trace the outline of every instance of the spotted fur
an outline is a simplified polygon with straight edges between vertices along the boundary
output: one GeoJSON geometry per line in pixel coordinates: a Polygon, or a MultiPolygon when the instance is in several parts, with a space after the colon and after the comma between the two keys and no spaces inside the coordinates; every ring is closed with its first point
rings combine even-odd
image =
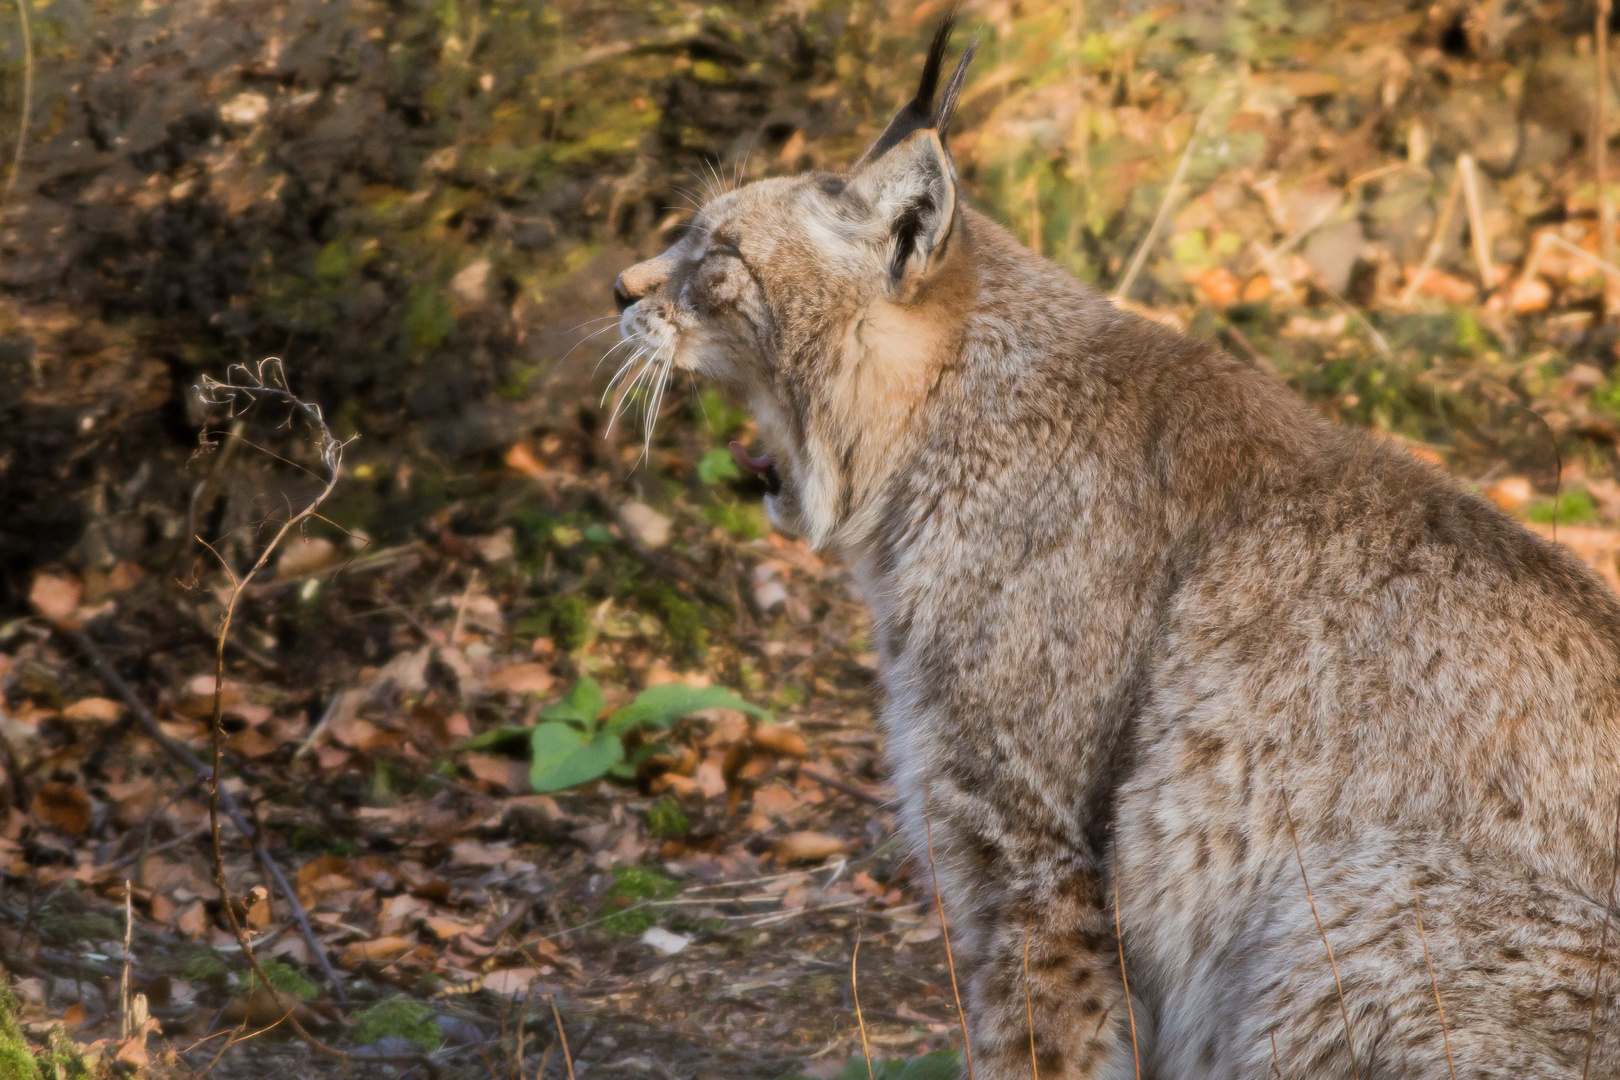
{"type": "MultiPolygon", "coordinates": [[[[844,558],[873,612],[882,666],[883,722],[908,834],[920,849],[928,815],[959,964],[968,972],[976,1074],[983,1080],[1030,1076],[1028,993],[1041,1080],[1135,1076],[1205,1078],[1448,1077],[1437,986],[1459,1077],[1572,1077],[1584,1068],[1600,941],[1620,964],[1620,924],[1605,930],[1620,774],[1620,603],[1584,566],[1397,448],[1322,420],[1266,375],[1220,351],[1119,311],[963,203],[942,138],[946,114],[870,153],[851,172],[759,181],[713,199],[670,250],[623,273],[626,338],[666,349],[673,365],[724,384],[748,401],[782,485],[768,503],[774,524],[844,558]],[[1306,892],[1306,874],[1339,970],[1350,1028],[1306,892]],[[1121,949],[1130,975],[1138,1047],[1133,1054],[1120,975],[1121,949]],[[1415,918],[1419,891],[1434,974],[1431,980],[1415,918]]],[[[1598,994],[1593,1077],[1620,1075],[1613,979],[1598,994]]]]}

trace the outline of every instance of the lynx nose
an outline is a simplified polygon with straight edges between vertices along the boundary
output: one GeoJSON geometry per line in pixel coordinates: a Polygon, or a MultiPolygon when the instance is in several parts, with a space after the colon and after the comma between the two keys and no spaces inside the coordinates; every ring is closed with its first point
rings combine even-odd
{"type": "Polygon", "coordinates": [[[669,277],[673,267],[672,261],[665,255],[634,264],[619,275],[614,285],[614,297],[620,312],[659,289],[669,277]]]}

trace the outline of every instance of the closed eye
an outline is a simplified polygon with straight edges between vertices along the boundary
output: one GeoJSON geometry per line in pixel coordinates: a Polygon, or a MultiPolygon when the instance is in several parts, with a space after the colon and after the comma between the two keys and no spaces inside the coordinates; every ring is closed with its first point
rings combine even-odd
{"type": "Polygon", "coordinates": [[[741,259],[741,252],[735,245],[727,243],[712,243],[705,254],[705,258],[710,255],[718,255],[741,259]]]}

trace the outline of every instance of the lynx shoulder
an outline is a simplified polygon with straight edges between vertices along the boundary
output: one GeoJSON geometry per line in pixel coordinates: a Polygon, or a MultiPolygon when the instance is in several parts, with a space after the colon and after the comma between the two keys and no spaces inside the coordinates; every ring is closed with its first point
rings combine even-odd
{"type": "Polygon", "coordinates": [[[774,524],[846,559],[872,608],[879,641],[887,747],[914,842],[930,828],[945,903],[968,980],[976,1075],[991,1080],[1029,1075],[1031,1030],[1040,1077],[1260,1077],[1448,1077],[1447,1037],[1459,1076],[1570,1076],[1595,1045],[1591,1076],[1619,1073],[1614,982],[1596,980],[1609,921],[1620,766],[1620,602],[1583,567],[1428,466],[1364,434],[1325,423],[1267,376],[1213,348],[1119,311],[965,204],[947,146],[950,120],[972,50],[939,89],[950,25],[935,38],[916,96],[851,170],[761,181],[714,198],[679,244],[621,275],[622,326],[654,382],[677,367],[723,384],[749,403],[764,446],[737,459],[766,478],[774,524]]]}

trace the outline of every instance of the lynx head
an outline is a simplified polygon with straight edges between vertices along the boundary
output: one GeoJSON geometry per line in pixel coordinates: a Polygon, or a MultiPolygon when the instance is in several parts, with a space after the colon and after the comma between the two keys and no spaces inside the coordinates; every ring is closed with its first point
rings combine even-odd
{"type": "Polygon", "coordinates": [[[845,175],[820,172],[759,181],[719,195],[702,207],[684,237],[660,255],[626,269],[614,285],[623,335],[633,354],[614,382],[633,369],[628,386],[643,381],[655,401],[673,368],[719,382],[746,402],[759,427],[764,450],[757,458],[733,442],[738,463],[766,478],[767,508],[776,527],[820,547],[857,540],[876,512],[875,497],[941,364],[947,363],[972,285],[962,252],[965,228],[946,133],[975,46],[969,46],[936,105],[934,99],[952,23],[948,18],[935,35],[916,96],[899,110],[880,137],[845,175]]]}

